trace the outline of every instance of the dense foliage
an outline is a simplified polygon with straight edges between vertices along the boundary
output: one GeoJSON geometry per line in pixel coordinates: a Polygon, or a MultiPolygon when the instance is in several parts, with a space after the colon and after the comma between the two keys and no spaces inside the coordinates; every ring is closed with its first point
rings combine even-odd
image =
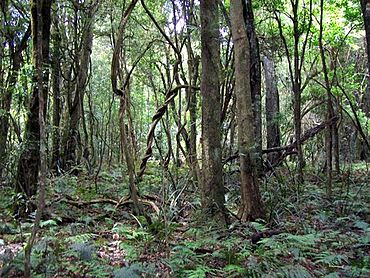
{"type": "Polygon", "coordinates": [[[370,157],[370,2],[365,0],[350,1],[296,0],[218,0],[134,0],[130,1],[96,0],[4,0],[0,8],[0,277],[366,277],[370,275],[370,174],[368,162],[370,157]]]}

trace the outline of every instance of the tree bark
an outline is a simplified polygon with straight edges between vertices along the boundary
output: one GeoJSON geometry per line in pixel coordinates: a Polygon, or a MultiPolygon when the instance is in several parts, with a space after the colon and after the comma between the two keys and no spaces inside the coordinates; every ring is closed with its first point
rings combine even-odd
{"type": "MultiPolygon", "coordinates": [[[[47,146],[47,142],[45,130],[45,114],[47,109],[38,109],[39,129],[40,143],[39,141],[40,149],[40,159],[39,188],[37,210],[31,234],[25,247],[24,274],[26,278],[31,277],[31,255],[33,246],[36,240],[36,238],[45,206],[45,197],[47,173],[47,154],[46,150],[47,146]]],[[[43,9],[43,0],[31,1],[31,6],[36,6],[36,15],[32,12],[32,18],[33,24],[37,21],[36,33],[32,35],[37,37],[37,44],[33,46],[33,63],[35,66],[37,80],[37,87],[42,88],[47,87],[47,80],[44,79],[43,66],[44,59],[43,54],[43,34],[44,20],[46,19],[50,32],[50,4],[45,12],[43,9]]],[[[47,107],[45,103],[45,95],[43,90],[38,89],[39,107],[47,107]]],[[[48,47],[50,45],[44,45],[48,47]]]]}
{"type": "Polygon", "coordinates": [[[87,85],[90,61],[90,57],[92,50],[94,17],[99,5],[97,1],[90,7],[86,15],[86,22],[82,36],[82,42],[81,51],[78,56],[79,62],[78,61],[76,82],[73,102],[69,112],[69,125],[67,130],[67,134],[65,137],[63,146],[64,150],[63,157],[63,170],[69,170],[77,165],[77,159],[76,150],[78,146],[79,136],[79,127],[83,109],[82,109],[86,87],[87,85]]]}
{"type": "Polygon", "coordinates": [[[247,34],[249,40],[250,50],[250,72],[251,92],[253,109],[254,119],[254,124],[255,142],[256,146],[255,149],[256,153],[255,157],[256,161],[255,163],[258,176],[261,176],[263,171],[262,170],[263,163],[262,156],[262,120],[261,97],[261,66],[258,37],[255,30],[253,9],[252,8],[252,0],[244,0],[243,7],[243,11],[247,34]]]}
{"type": "Polygon", "coordinates": [[[298,164],[297,175],[298,183],[302,184],[304,179],[303,176],[303,172],[304,162],[302,146],[300,137],[302,132],[301,115],[301,80],[300,63],[304,63],[299,58],[299,48],[300,34],[298,18],[298,8],[299,0],[291,1],[293,10],[293,24],[294,46],[294,51],[293,55],[294,63],[293,84],[292,85],[294,97],[293,100],[294,112],[294,126],[295,136],[297,144],[297,152],[298,164]]]}
{"type": "Polygon", "coordinates": [[[224,202],[225,202],[224,193],[222,161],[221,138],[221,106],[220,83],[220,45],[219,39],[220,35],[219,28],[219,13],[217,1],[211,0],[200,0],[201,27],[201,62],[202,66],[201,83],[202,105],[202,205],[204,210],[205,216],[211,217],[220,223],[226,224],[226,218],[224,202]]]}
{"type": "Polygon", "coordinates": [[[237,101],[237,116],[238,138],[238,143],[240,163],[241,186],[241,206],[238,213],[238,217],[243,221],[249,221],[264,217],[264,211],[258,184],[258,179],[256,165],[256,161],[254,157],[256,142],[254,136],[254,116],[252,99],[250,46],[248,39],[245,22],[243,20],[243,0],[231,0],[231,25],[235,56],[235,90],[237,101]]]}
{"type": "MultiPolygon", "coordinates": [[[[327,93],[326,106],[327,109],[326,114],[326,119],[327,121],[333,117],[334,115],[331,92],[331,85],[329,79],[328,71],[324,49],[323,42],[323,23],[324,5],[324,1],[320,0],[320,18],[319,25],[320,23],[319,32],[319,43],[320,53],[325,83],[325,88],[327,93]]],[[[332,161],[333,147],[333,125],[329,124],[326,130],[325,142],[326,156],[326,171],[327,179],[326,192],[328,197],[330,198],[332,194],[332,173],[333,165],[332,161]]]]}
{"type": "MultiPolygon", "coordinates": [[[[30,104],[30,112],[26,120],[23,150],[21,153],[17,169],[17,173],[15,181],[15,189],[17,193],[21,193],[28,199],[36,194],[40,162],[40,128],[39,109],[43,109],[44,113],[43,114],[45,117],[47,105],[48,86],[49,72],[48,68],[49,58],[49,51],[50,31],[51,19],[50,15],[51,1],[35,0],[31,4],[31,10],[32,18],[37,18],[37,5],[41,5],[42,22],[41,31],[42,56],[40,59],[43,69],[42,73],[43,87],[39,88],[37,85],[38,76],[39,72],[35,72],[34,77],[33,75],[34,82],[30,104]],[[39,94],[39,90],[42,90],[43,98],[44,103],[40,103],[39,94]]],[[[36,20],[32,20],[32,42],[34,47],[32,54],[34,63],[36,63],[37,57],[37,52],[36,47],[38,44],[39,36],[37,36],[38,24],[41,24],[36,20]]]]}
{"type": "Polygon", "coordinates": [[[367,64],[367,85],[365,93],[363,97],[364,111],[367,116],[370,117],[370,0],[361,0],[361,5],[364,23],[365,34],[366,42],[367,64]]]}
{"type": "Polygon", "coordinates": [[[134,206],[134,210],[137,215],[143,215],[144,213],[138,199],[138,191],[135,179],[135,173],[133,155],[133,149],[132,140],[130,140],[128,135],[130,130],[125,123],[126,118],[129,118],[129,75],[127,78],[127,82],[119,78],[123,78],[123,71],[121,65],[121,60],[125,57],[122,57],[123,37],[128,19],[134,8],[138,0],[132,0],[122,16],[117,34],[116,44],[115,44],[112,58],[111,71],[112,88],[114,93],[120,97],[120,105],[119,116],[120,124],[121,144],[127,167],[127,170],[129,178],[129,182],[130,198],[132,199],[134,206]],[[123,87],[119,89],[119,80],[123,87]]]}
{"type": "MultiPolygon", "coordinates": [[[[361,5],[364,23],[365,34],[366,42],[367,64],[367,84],[365,92],[362,99],[364,112],[367,117],[370,117],[370,0],[361,0],[361,5]]],[[[362,149],[363,157],[368,160],[369,159],[370,149],[365,145],[367,144],[362,144],[362,149]]],[[[368,120],[367,125],[369,125],[369,121],[368,120]]],[[[369,136],[369,134],[366,135],[369,136]]]]}
{"type": "Polygon", "coordinates": [[[194,24],[194,17],[193,13],[194,5],[194,0],[189,0],[184,2],[184,12],[186,15],[186,36],[187,34],[186,46],[188,58],[188,79],[189,87],[186,92],[187,96],[187,101],[188,105],[187,109],[190,115],[189,128],[190,132],[189,139],[189,161],[191,165],[193,179],[195,183],[199,182],[200,176],[200,171],[197,154],[197,129],[196,125],[197,117],[197,95],[196,90],[191,87],[197,84],[199,77],[199,63],[200,57],[195,55],[192,46],[191,25],[194,24]]]}
{"type": "MultiPolygon", "coordinates": [[[[275,74],[274,61],[270,58],[266,56],[263,59],[265,77],[266,91],[266,124],[267,148],[279,147],[281,143],[280,140],[279,110],[280,110],[279,103],[279,95],[277,87],[277,82],[275,74]]],[[[271,164],[273,165],[278,162],[280,156],[280,152],[268,154],[268,158],[271,164]]]]}
{"type": "Polygon", "coordinates": [[[53,19],[54,31],[52,35],[54,45],[53,49],[52,60],[52,85],[53,101],[52,138],[52,148],[51,169],[58,175],[60,172],[61,163],[60,158],[60,132],[61,112],[62,114],[61,107],[61,68],[60,64],[61,52],[60,50],[61,46],[61,39],[59,27],[59,17],[55,12],[53,19]]]}

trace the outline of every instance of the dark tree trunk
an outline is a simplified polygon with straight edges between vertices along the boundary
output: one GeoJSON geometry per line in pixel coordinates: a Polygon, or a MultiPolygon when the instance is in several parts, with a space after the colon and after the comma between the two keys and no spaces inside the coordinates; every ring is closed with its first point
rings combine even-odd
{"type": "Polygon", "coordinates": [[[58,16],[57,14],[54,14],[54,18],[53,23],[54,31],[52,36],[54,44],[53,48],[52,59],[52,82],[53,104],[53,116],[52,125],[53,123],[52,132],[52,153],[51,168],[56,174],[60,173],[60,134],[61,108],[61,92],[60,88],[61,84],[61,68],[60,64],[61,52],[60,50],[61,46],[61,39],[59,27],[58,16]]]}
{"type": "Polygon", "coordinates": [[[367,85],[365,93],[363,98],[364,110],[365,114],[369,117],[370,117],[370,0],[361,0],[361,5],[364,23],[365,34],[366,40],[367,65],[367,85]]]}
{"type": "Polygon", "coordinates": [[[294,114],[294,126],[295,136],[297,144],[297,149],[298,165],[297,173],[298,183],[301,184],[303,183],[303,174],[304,160],[302,147],[301,140],[302,127],[301,120],[301,80],[300,63],[303,63],[303,61],[300,62],[299,48],[300,38],[300,34],[298,18],[298,7],[299,1],[295,0],[294,3],[292,0],[293,16],[293,23],[294,45],[294,51],[293,55],[294,63],[293,84],[292,87],[294,96],[293,100],[294,114]]]}
{"type": "Polygon", "coordinates": [[[39,113],[38,117],[39,121],[39,154],[40,158],[39,165],[40,170],[38,179],[39,189],[37,208],[31,234],[24,249],[25,258],[24,261],[24,278],[31,278],[31,255],[33,246],[36,240],[36,237],[40,226],[41,218],[44,212],[45,204],[46,181],[47,177],[47,152],[46,154],[47,143],[45,129],[45,114],[47,109],[43,107],[47,107],[44,96],[48,94],[41,88],[48,87],[47,80],[44,79],[44,62],[43,47],[44,45],[43,34],[45,14],[49,27],[50,32],[50,4],[46,15],[43,11],[43,4],[46,4],[41,0],[35,0],[31,1],[31,7],[37,6],[36,7],[36,15],[32,12],[32,24],[37,26],[33,33],[33,36],[37,36],[37,44],[33,44],[33,64],[35,68],[35,71],[37,86],[39,88],[38,93],[39,107],[38,111],[39,113]]]}
{"type": "MultiPolygon", "coordinates": [[[[362,103],[363,101],[363,109],[367,117],[370,117],[370,0],[361,0],[361,5],[363,16],[366,41],[367,64],[367,84],[365,92],[363,96],[362,103]]],[[[364,159],[368,160],[370,155],[370,151],[368,147],[365,143],[362,143],[362,155],[364,159]]]]}
{"type": "MultiPolygon", "coordinates": [[[[324,0],[320,0],[320,18],[319,25],[320,23],[319,36],[319,43],[320,53],[325,83],[325,88],[327,93],[326,106],[327,109],[326,114],[326,119],[327,121],[333,117],[334,115],[331,92],[331,85],[329,79],[329,75],[326,60],[323,42],[323,24],[324,4],[324,0]]],[[[327,184],[326,189],[328,197],[331,197],[332,191],[332,174],[333,162],[332,164],[333,158],[332,156],[333,152],[333,125],[329,124],[326,129],[325,143],[326,157],[326,166],[327,184]]]]}
{"type": "MultiPolygon", "coordinates": [[[[280,140],[279,112],[280,109],[279,104],[279,95],[277,87],[277,80],[276,80],[274,63],[272,59],[266,56],[265,56],[263,60],[265,76],[266,92],[266,124],[267,148],[279,147],[281,143],[280,140]]],[[[268,158],[271,164],[273,165],[279,161],[280,152],[268,154],[268,158]]]]}
{"type": "MultiPolygon", "coordinates": [[[[37,188],[40,160],[40,136],[39,113],[39,109],[43,109],[45,115],[47,105],[48,85],[49,73],[48,69],[49,59],[49,50],[50,32],[51,18],[50,14],[51,6],[51,1],[41,0],[37,3],[41,6],[42,19],[43,19],[41,28],[42,32],[41,36],[42,40],[42,54],[40,59],[43,66],[43,74],[42,78],[43,82],[43,88],[37,87],[38,76],[36,71],[33,77],[34,81],[30,103],[30,112],[26,121],[23,150],[21,153],[17,169],[17,173],[15,181],[15,189],[17,193],[23,193],[28,199],[37,193],[37,188]],[[39,92],[40,88],[44,97],[44,104],[41,108],[39,101],[39,92]]],[[[39,21],[32,21],[32,37],[33,49],[32,53],[33,63],[35,64],[38,56],[36,47],[38,44],[38,38],[37,33],[39,21]]],[[[37,18],[37,6],[35,0],[31,4],[31,10],[32,18],[37,18]]]]}
{"type": "Polygon", "coordinates": [[[251,92],[253,108],[254,118],[254,127],[256,150],[256,161],[255,163],[258,176],[262,175],[262,124],[261,101],[261,65],[259,48],[259,44],[254,24],[254,16],[252,6],[252,0],[244,0],[243,7],[244,11],[243,11],[250,48],[250,72],[251,92]]]}
{"type": "Polygon", "coordinates": [[[219,40],[220,36],[219,29],[219,13],[217,1],[211,0],[200,0],[201,26],[201,62],[202,66],[201,83],[202,105],[202,199],[202,203],[206,217],[208,216],[213,218],[220,223],[226,223],[226,219],[224,203],[225,201],[224,194],[221,141],[221,106],[220,83],[219,75],[220,73],[220,44],[219,40]]]}
{"type": "Polygon", "coordinates": [[[87,85],[90,61],[90,57],[92,49],[94,17],[98,7],[97,2],[91,7],[89,7],[89,11],[86,15],[86,22],[83,34],[82,35],[82,44],[79,57],[79,61],[77,69],[77,75],[73,101],[69,113],[69,124],[66,137],[65,137],[63,159],[63,166],[64,170],[69,170],[77,165],[78,159],[76,152],[80,141],[79,136],[79,127],[83,109],[82,109],[86,87],[87,85]]]}

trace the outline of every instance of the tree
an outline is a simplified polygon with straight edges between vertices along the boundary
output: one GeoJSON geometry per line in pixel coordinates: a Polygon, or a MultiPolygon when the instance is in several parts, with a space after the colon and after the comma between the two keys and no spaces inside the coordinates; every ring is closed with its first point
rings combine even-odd
{"type": "Polygon", "coordinates": [[[225,203],[222,169],[221,130],[221,106],[220,83],[220,50],[219,39],[220,35],[218,22],[219,14],[218,5],[217,1],[211,0],[202,0],[200,3],[201,27],[201,63],[202,67],[201,82],[202,106],[202,204],[206,214],[224,223],[226,223],[224,201],[225,203]]]}
{"type": "MultiPolygon", "coordinates": [[[[279,30],[279,34],[282,41],[288,63],[288,67],[293,95],[293,107],[294,129],[298,161],[297,166],[297,180],[299,184],[303,184],[303,175],[304,159],[302,146],[300,137],[302,132],[302,120],[301,103],[303,89],[306,82],[302,82],[302,72],[304,64],[309,35],[311,31],[312,19],[312,9],[313,1],[309,0],[307,7],[305,3],[303,8],[305,12],[300,14],[300,7],[302,3],[298,0],[292,0],[290,3],[291,14],[287,14],[278,8],[274,9],[274,14],[279,30]],[[290,22],[288,30],[293,30],[290,34],[293,38],[293,51],[291,51],[287,38],[288,38],[283,25],[282,13],[288,18],[290,22]]],[[[286,7],[279,7],[283,9],[286,7]]]]}
{"type": "Polygon", "coordinates": [[[232,35],[234,44],[235,60],[235,92],[237,100],[237,116],[238,138],[238,144],[240,164],[241,200],[241,206],[238,213],[238,217],[243,221],[248,221],[264,217],[264,211],[258,185],[257,165],[254,158],[256,142],[254,136],[254,115],[253,111],[251,82],[250,46],[243,16],[243,11],[245,11],[245,5],[242,0],[231,0],[231,19],[232,35]]]}
{"type": "Polygon", "coordinates": [[[41,67],[42,64],[42,71],[35,71],[33,77],[34,81],[29,108],[30,111],[26,120],[24,137],[21,155],[18,164],[15,182],[15,189],[17,193],[21,193],[28,199],[35,195],[37,191],[38,178],[40,162],[40,127],[39,110],[43,109],[43,115],[46,116],[48,90],[49,70],[48,71],[49,57],[50,27],[51,23],[50,8],[51,10],[51,1],[45,1],[40,0],[32,2],[31,9],[33,15],[36,19],[37,7],[41,6],[42,22],[35,20],[32,21],[32,42],[34,46],[38,45],[40,38],[42,53],[37,54],[37,49],[34,47],[32,52],[34,64],[34,66],[38,58],[41,67]],[[41,88],[37,85],[38,78],[42,78],[38,76],[42,72],[43,87],[41,88]],[[43,104],[39,98],[39,91],[42,90],[43,98],[43,104]],[[38,36],[36,35],[39,27],[42,33],[38,36]],[[42,24],[41,28],[38,24],[42,24]]]}
{"type": "MultiPolygon", "coordinates": [[[[272,148],[280,146],[280,138],[279,113],[280,108],[279,103],[279,95],[277,87],[277,82],[275,74],[275,65],[273,59],[267,56],[264,56],[263,61],[265,77],[266,105],[266,134],[267,148],[272,148]]],[[[280,152],[269,153],[268,156],[269,162],[273,165],[279,161],[280,152]]]]}
{"type": "MultiPolygon", "coordinates": [[[[64,150],[63,155],[63,166],[64,170],[69,170],[77,164],[76,149],[78,145],[79,131],[79,127],[81,119],[83,116],[84,97],[87,86],[91,51],[93,40],[93,35],[94,17],[99,5],[99,1],[92,2],[86,2],[91,5],[84,7],[87,11],[84,15],[84,25],[81,36],[81,46],[77,51],[76,56],[74,60],[76,73],[74,88],[73,97],[69,96],[71,101],[68,102],[69,110],[68,126],[65,132],[63,147],[64,150]]],[[[75,7],[78,11],[81,7],[80,4],[76,3],[77,7],[75,7]]]]}
{"type": "Polygon", "coordinates": [[[31,3],[32,30],[33,44],[32,54],[33,64],[35,67],[35,78],[33,86],[37,88],[39,107],[38,111],[39,129],[39,134],[40,170],[38,182],[39,182],[39,192],[37,210],[31,234],[26,245],[25,250],[24,273],[25,278],[31,277],[31,253],[37,234],[39,228],[45,205],[45,197],[47,174],[47,144],[45,128],[45,115],[47,110],[43,108],[46,107],[45,101],[46,101],[44,88],[48,89],[47,84],[48,80],[43,73],[45,58],[43,50],[44,47],[49,48],[49,44],[45,44],[43,38],[45,19],[48,26],[46,26],[48,35],[50,36],[50,30],[51,16],[50,12],[51,8],[50,1],[34,0],[31,3]]]}
{"type": "Polygon", "coordinates": [[[243,7],[243,16],[245,21],[249,44],[250,54],[250,76],[251,88],[252,102],[254,117],[254,124],[255,142],[256,146],[255,148],[256,154],[254,159],[257,161],[255,163],[258,176],[262,175],[262,120],[261,97],[261,63],[260,58],[259,43],[255,28],[253,11],[252,4],[252,0],[244,0],[243,7]]]}
{"type": "Polygon", "coordinates": [[[130,103],[129,94],[129,88],[128,79],[120,80],[123,76],[122,64],[124,57],[121,57],[122,53],[124,31],[129,17],[133,10],[138,0],[132,0],[128,7],[122,15],[122,16],[117,33],[117,38],[112,58],[111,71],[111,79],[113,92],[120,97],[120,111],[119,115],[120,125],[121,139],[123,150],[128,172],[129,180],[130,197],[133,201],[136,215],[142,215],[142,210],[138,200],[138,190],[135,181],[135,174],[133,154],[133,146],[128,134],[129,134],[125,121],[129,114],[129,107],[130,103]],[[119,80],[121,83],[122,89],[119,88],[119,80]]]}
{"type": "MultiPolygon", "coordinates": [[[[323,44],[323,27],[324,5],[324,1],[320,0],[320,4],[319,35],[319,42],[320,54],[324,76],[325,85],[326,93],[326,109],[327,107],[326,120],[328,121],[334,116],[334,112],[332,100],[331,85],[329,79],[328,69],[327,67],[324,47],[323,44]]],[[[327,185],[326,189],[328,197],[331,197],[332,191],[332,171],[333,167],[332,163],[333,143],[333,133],[334,126],[330,124],[326,130],[325,144],[326,154],[326,163],[327,185]]]]}
{"type": "Polygon", "coordinates": [[[363,98],[364,107],[365,112],[368,117],[370,117],[370,1],[368,0],[360,0],[361,2],[361,6],[363,17],[365,33],[366,42],[367,64],[367,85],[365,94],[363,98]]]}
{"type": "Polygon", "coordinates": [[[0,17],[2,22],[1,38],[0,41],[1,45],[7,45],[9,50],[9,68],[7,72],[5,68],[6,63],[5,58],[6,55],[4,46],[0,48],[0,73],[1,77],[0,90],[0,146],[2,146],[0,149],[0,181],[3,176],[3,170],[5,166],[5,161],[7,161],[7,155],[8,135],[10,119],[10,111],[12,102],[12,98],[15,91],[19,73],[23,60],[24,51],[27,47],[29,38],[31,34],[31,26],[28,24],[27,30],[21,30],[22,34],[20,40],[17,33],[19,30],[15,30],[11,25],[12,18],[9,9],[9,1],[2,1],[0,17]],[[4,79],[7,75],[8,79],[4,79]]]}
{"type": "Polygon", "coordinates": [[[62,54],[61,47],[61,33],[59,24],[59,20],[58,9],[56,8],[53,14],[53,26],[52,39],[53,43],[52,64],[52,79],[51,84],[52,90],[53,102],[52,137],[52,148],[51,169],[53,169],[56,174],[60,174],[61,160],[60,145],[61,137],[60,139],[61,131],[60,133],[61,125],[60,127],[62,110],[61,99],[61,62],[60,62],[62,54]]]}

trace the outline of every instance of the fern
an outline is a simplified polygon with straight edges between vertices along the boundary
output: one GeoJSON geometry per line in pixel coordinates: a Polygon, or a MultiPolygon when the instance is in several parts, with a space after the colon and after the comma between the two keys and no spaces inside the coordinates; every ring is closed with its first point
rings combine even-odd
{"type": "Polygon", "coordinates": [[[329,266],[338,266],[344,263],[348,263],[348,258],[346,255],[338,254],[334,254],[329,252],[325,252],[323,253],[317,254],[315,263],[320,263],[325,264],[329,266]]]}
{"type": "Polygon", "coordinates": [[[302,266],[298,265],[293,266],[289,265],[281,268],[277,271],[277,275],[278,277],[291,278],[309,278],[313,277],[307,269],[302,266]]]}
{"type": "Polygon", "coordinates": [[[226,272],[227,276],[228,277],[232,278],[233,277],[243,277],[254,278],[258,278],[262,276],[257,270],[248,268],[245,268],[238,265],[230,265],[232,264],[225,266],[224,271],[226,272]]]}
{"type": "Polygon", "coordinates": [[[80,234],[72,236],[69,237],[64,240],[69,243],[85,243],[89,241],[93,238],[97,236],[96,234],[90,233],[83,233],[85,234],[80,234]]]}
{"type": "Polygon", "coordinates": [[[210,268],[207,266],[202,265],[198,265],[194,270],[187,270],[183,272],[188,275],[186,276],[189,278],[202,278],[206,277],[207,274],[210,274],[214,276],[217,274],[215,270],[210,268]]]}
{"type": "Polygon", "coordinates": [[[124,236],[127,240],[131,240],[142,241],[142,240],[147,241],[153,239],[153,236],[149,233],[146,231],[142,229],[134,229],[131,227],[120,225],[116,225],[112,228],[112,232],[117,233],[122,236],[124,236]]]}

